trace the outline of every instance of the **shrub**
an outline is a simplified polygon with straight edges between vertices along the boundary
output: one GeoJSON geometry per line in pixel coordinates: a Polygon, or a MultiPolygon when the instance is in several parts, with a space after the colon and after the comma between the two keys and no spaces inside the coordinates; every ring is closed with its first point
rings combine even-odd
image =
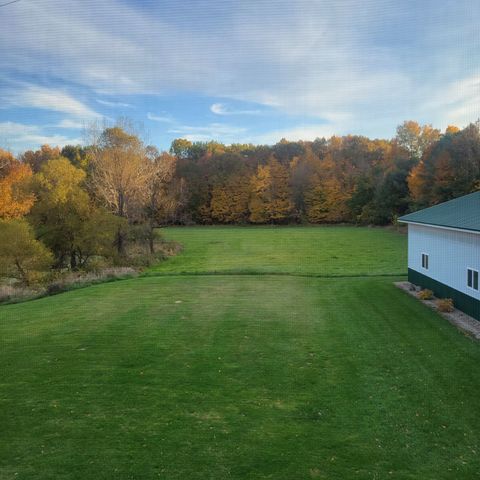
{"type": "Polygon", "coordinates": [[[51,253],[40,241],[36,240],[31,226],[24,220],[16,220],[6,221],[0,220],[0,277],[11,277],[19,279],[25,285],[29,285],[38,281],[42,278],[44,272],[49,268],[52,263],[53,258],[51,253]]]}
{"type": "Polygon", "coordinates": [[[453,301],[451,298],[446,298],[442,299],[438,299],[436,303],[437,307],[440,312],[451,312],[454,310],[454,306],[453,301]]]}
{"type": "Polygon", "coordinates": [[[428,289],[423,289],[425,290],[421,290],[418,294],[418,298],[419,298],[422,300],[429,300],[433,298],[433,293],[432,291],[428,289]]]}

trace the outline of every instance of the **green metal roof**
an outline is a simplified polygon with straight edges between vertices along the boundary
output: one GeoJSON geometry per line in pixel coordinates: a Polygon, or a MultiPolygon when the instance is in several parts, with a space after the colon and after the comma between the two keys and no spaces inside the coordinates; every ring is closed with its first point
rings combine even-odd
{"type": "Polygon", "coordinates": [[[472,193],[425,209],[423,209],[403,216],[399,218],[399,222],[425,224],[471,231],[476,231],[480,232],[480,191],[472,193]]]}

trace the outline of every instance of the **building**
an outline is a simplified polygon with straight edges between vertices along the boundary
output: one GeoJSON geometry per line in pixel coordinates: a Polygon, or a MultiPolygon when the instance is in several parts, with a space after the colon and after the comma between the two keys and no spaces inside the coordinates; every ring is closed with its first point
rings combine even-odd
{"type": "Polygon", "coordinates": [[[413,284],[432,290],[438,298],[453,298],[455,307],[480,321],[480,292],[479,288],[480,256],[480,191],[428,208],[401,217],[399,221],[408,224],[408,280],[413,284]]]}

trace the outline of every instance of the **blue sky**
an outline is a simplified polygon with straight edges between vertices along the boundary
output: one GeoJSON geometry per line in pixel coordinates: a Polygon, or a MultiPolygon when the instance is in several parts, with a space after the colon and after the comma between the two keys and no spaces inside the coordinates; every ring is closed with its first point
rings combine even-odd
{"type": "Polygon", "coordinates": [[[93,122],[110,123],[125,115],[142,125],[148,141],[166,150],[174,138],[182,137],[194,140],[216,140],[226,142],[275,143],[283,137],[294,140],[352,133],[391,139],[397,125],[410,118],[443,129],[449,124],[463,126],[480,118],[480,3],[476,0],[307,0],[199,0],[193,1],[129,0],[21,0],[0,9],[0,145],[16,152],[46,144],[82,143],[84,126],[93,122]]]}

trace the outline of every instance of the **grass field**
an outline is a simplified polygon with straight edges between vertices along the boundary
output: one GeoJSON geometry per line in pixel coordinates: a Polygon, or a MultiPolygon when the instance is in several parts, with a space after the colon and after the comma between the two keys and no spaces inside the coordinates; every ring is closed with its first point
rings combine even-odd
{"type": "Polygon", "coordinates": [[[385,275],[401,271],[406,238],[383,230],[341,229],[239,229],[193,228],[168,230],[167,236],[185,242],[184,256],[169,260],[157,269],[162,274],[90,287],[47,298],[0,308],[0,479],[9,479],[309,479],[472,479],[480,476],[480,418],[478,414],[480,346],[454,329],[443,319],[392,285],[393,277],[355,277],[366,266],[385,275]],[[324,278],[290,275],[200,275],[201,267],[211,274],[218,250],[209,241],[223,241],[223,269],[232,270],[244,268],[236,249],[240,246],[246,263],[249,244],[260,271],[283,272],[270,258],[267,268],[261,260],[262,247],[253,238],[268,239],[271,231],[270,247],[292,272],[296,266],[289,253],[293,244],[285,237],[311,235],[323,246],[321,255],[345,259],[328,268],[313,258],[319,269],[310,273],[343,274],[344,278],[324,278]],[[352,234],[367,235],[371,240],[356,248],[361,270],[338,247],[352,242],[352,234]],[[381,251],[382,240],[390,254],[371,250],[371,242],[381,251]],[[200,263],[192,251],[204,252],[200,263]],[[189,262],[195,275],[173,273],[189,271],[189,262]]]}
{"type": "Polygon", "coordinates": [[[357,275],[406,274],[406,249],[407,237],[389,230],[377,228],[332,227],[223,227],[214,226],[194,228],[177,227],[162,230],[166,238],[176,240],[184,245],[184,250],[180,256],[159,265],[154,271],[167,273],[192,272],[209,273],[207,272],[297,274],[329,276],[357,275]]]}

